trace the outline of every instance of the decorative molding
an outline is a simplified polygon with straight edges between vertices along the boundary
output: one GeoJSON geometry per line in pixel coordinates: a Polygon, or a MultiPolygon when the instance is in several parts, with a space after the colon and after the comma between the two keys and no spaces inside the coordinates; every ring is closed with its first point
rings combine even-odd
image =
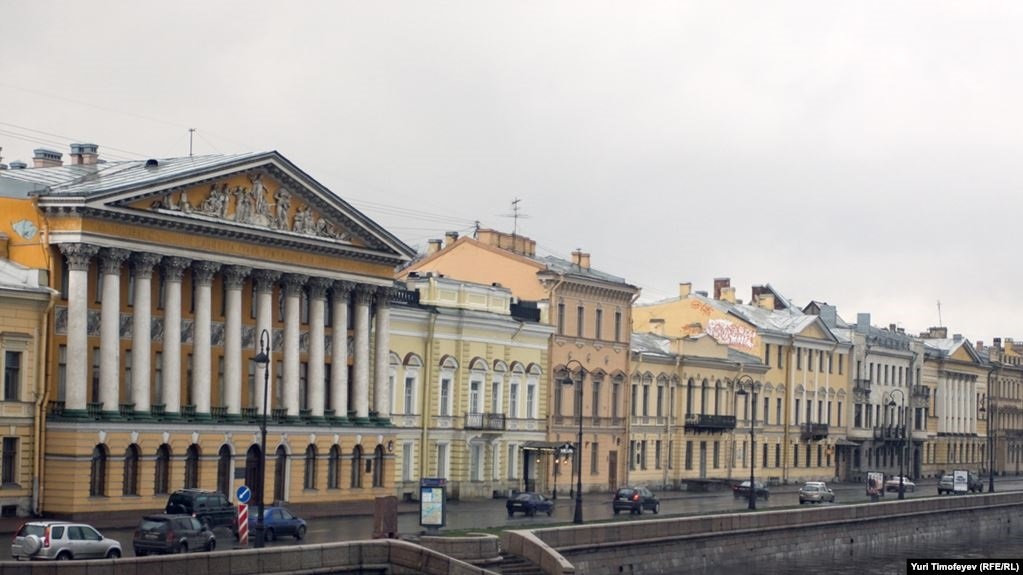
{"type": "Polygon", "coordinates": [[[297,297],[301,295],[302,288],[308,280],[309,276],[301,274],[284,274],[281,279],[281,283],[284,289],[285,296],[290,297],[297,297]]]}
{"type": "Polygon", "coordinates": [[[330,288],[334,281],[327,278],[319,277],[312,277],[308,279],[307,284],[309,291],[309,295],[310,299],[324,299],[326,295],[326,291],[330,288]]]}
{"type": "Polygon", "coordinates": [[[88,271],[92,258],[98,254],[100,248],[98,246],[81,243],[63,243],[58,245],[68,264],[71,271],[88,271]]]}
{"type": "Polygon", "coordinates": [[[163,258],[162,263],[166,281],[181,282],[184,269],[188,267],[191,262],[189,259],[175,256],[163,258]]]}
{"type": "Polygon", "coordinates": [[[222,263],[202,260],[197,260],[192,263],[192,273],[193,281],[199,286],[211,286],[214,274],[222,268],[222,263]]]}
{"type": "Polygon", "coordinates": [[[131,261],[132,272],[135,277],[141,279],[147,279],[151,278],[154,267],[162,261],[162,256],[156,254],[145,252],[136,252],[132,254],[131,261]]]}
{"type": "Polygon", "coordinates": [[[127,260],[130,254],[128,250],[117,248],[103,248],[100,252],[100,269],[102,274],[110,274],[119,275],[123,263],[127,260]]]}
{"type": "Polygon", "coordinates": [[[224,277],[225,284],[227,289],[242,289],[246,278],[252,273],[252,269],[246,266],[230,265],[222,267],[222,273],[224,277]]]}
{"type": "Polygon", "coordinates": [[[251,274],[253,281],[255,284],[257,293],[267,293],[272,291],[274,285],[281,276],[281,272],[263,269],[254,269],[251,274]]]}

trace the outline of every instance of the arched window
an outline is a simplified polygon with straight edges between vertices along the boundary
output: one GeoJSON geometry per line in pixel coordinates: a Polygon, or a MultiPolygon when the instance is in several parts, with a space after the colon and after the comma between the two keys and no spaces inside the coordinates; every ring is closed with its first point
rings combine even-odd
{"type": "Polygon", "coordinates": [[[200,451],[198,445],[194,444],[189,446],[186,455],[186,459],[184,483],[184,488],[198,488],[199,484],[199,469],[200,451]]]}
{"type": "Polygon", "coordinates": [[[281,444],[276,450],[276,454],[274,476],[275,481],[274,486],[274,503],[286,501],[287,456],[286,448],[281,444]]]}
{"type": "Polygon", "coordinates": [[[138,446],[135,444],[130,444],[125,452],[124,461],[124,470],[122,495],[139,495],[139,461],[140,455],[138,446]]]}
{"type": "Polygon", "coordinates": [[[362,449],[360,445],[356,445],[353,449],[352,454],[351,478],[350,487],[355,488],[362,488],[362,471],[361,469],[363,457],[362,449]]]}
{"type": "Polygon", "coordinates": [[[231,489],[232,481],[232,474],[231,470],[232,458],[231,448],[226,444],[221,446],[218,456],[217,477],[217,490],[229,496],[234,491],[231,489]]]}
{"type": "Polygon", "coordinates": [[[260,474],[262,459],[263,461],[262,452],[259,445],[253,445],[247,450],[245,467],[246,480],[246,484],[252,491],[254,500],[249,503],[253,505],[259,504],[263,497],[264,491],[263,487],[264,481],[263,475],[260,474]]]}
{"type": "Polygon", "coordinates": [[[101,444],[95,446],[92,454],[90,480],[90,496],[106,496],[106,488],[107,452],[107,448],[101,444]]]}
{"type": "Polygon", "coordinates": [[[384,448],[382,445],[378,445],[374,452],[373,481],[373,487],[384,487],[384,448]]]}
{"type": "Polygon", "coordinates": [[[169,479],[170,455],[171,457],[170,447],[166,444],[161,444],[157,451],[155,463],[154,494],[164,494],[168,493],[169,479]]]}
{"type": "Polygon", "coordinates": [[[340,486],[340,459],[341,451],[339,446],[335,444],[336,445],[331,446],[328,459],[328,466],[327,489],[338,489],[340,486]]]}
{"type": "Polygon", "coordinates": [[[310,443],[305,452],[305,466],[304,489],[316,489],[316,459],[317,451],[315,446],[310,443]]]}

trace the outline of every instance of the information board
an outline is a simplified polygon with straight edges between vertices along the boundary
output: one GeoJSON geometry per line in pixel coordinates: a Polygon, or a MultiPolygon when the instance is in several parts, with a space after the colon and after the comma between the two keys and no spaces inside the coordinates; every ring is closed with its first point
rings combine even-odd
{"type": "Polygon", "coordinates": [[[446,478],[421,478],[420,483],[420,492],[419,496],[420,506],[420,525],[429,528],[438,528],[444,526],[446,522],[446,478]]]}

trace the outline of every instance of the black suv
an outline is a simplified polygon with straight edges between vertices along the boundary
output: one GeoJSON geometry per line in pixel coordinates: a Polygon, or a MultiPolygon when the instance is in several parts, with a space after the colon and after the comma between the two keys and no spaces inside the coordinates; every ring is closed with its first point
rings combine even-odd
{"type": "Polygon", "coordinates": [[[191,551],[213,551],[216,546],[216,539],[213,533],[207,526],[191,515],[177,514],[156,514],[144,516],[134,533],[133,542],[135,556],[142,556],[152,553],[185,553],[191,551]]]}
{"type": "Polygon", "coordinates": [[[612,502],[613,510],[614,514],[619,514],[621,510],[626,510],[633,514],[642,514],[644,509],[649,509],[655,514],[659,513],[659,500],[650,490],[645,487],[638,486],[636,487],[627,487],[619,488],[616,493],[612,502]]]}
{"type": "Polygon", "coordinates": [[[211,530],[217,527],[224,527],[230,530],[233,534],[237,535],[237,512],[234,506],[223,493],[193,489],[182,489],[172,493],[165,508],[166,514],[186,514],[196,518],[211,530]]]}

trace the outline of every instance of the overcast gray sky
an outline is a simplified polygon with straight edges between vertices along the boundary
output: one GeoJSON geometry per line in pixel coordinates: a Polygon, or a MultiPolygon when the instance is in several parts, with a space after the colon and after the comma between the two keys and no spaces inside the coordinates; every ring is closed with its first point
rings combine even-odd
{"type": "Polygon", "coordinates": [[[518,231],[535,239],[540,252],[567,257],[576,247],[591,253],[593,266],[642,287],[644,301],[675,295],[679,281],[710,291],[714,277],[730,277],[739,297],[748,301],[751,284],[769,283],[800,305],[814,299],[834,304],[846,320],[869,311],[876,326],[895,323],[916,334],[940,323],[974,340],[1021,336],[1019,290],[1023,273],[1015,250],[1020,207],[1023,103],[1023,3],[1014,1],[746,2],[502,2],[180,1],[159,3],[128,1],[50,2],[7,0],[0,5],[0,136],[3,162],[30,161],[34,147],[48,147],[66,154],[72,141],[97,143],[105,159],[187,156],[192,127],[194,154],[276,150],[409,244],[424,250],[427,239],[480,225],[512,232],[511,202],[521,198],[518,231]]]}

